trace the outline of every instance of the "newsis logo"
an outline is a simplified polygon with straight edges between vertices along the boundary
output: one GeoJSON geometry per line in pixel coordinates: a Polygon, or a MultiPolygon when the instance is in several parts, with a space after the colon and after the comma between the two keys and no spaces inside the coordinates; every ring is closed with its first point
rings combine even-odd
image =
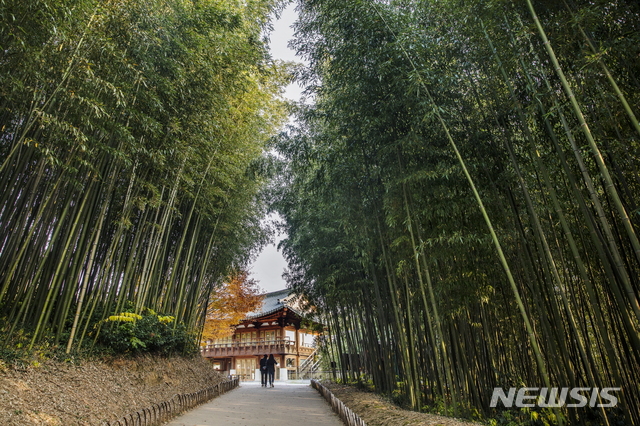
{"type": "Polygon", "coordinates": [[[617,397],[610,393],[620,391],[621,387],[597,388],[582,387],[572,388],[551,388],[525,387],[523,388],[510,388],[507,395],[502,388],[494,388],[492,398],[490,403],[490,407],[496,407],[499,399],[505,407],[509,408],[513,406],[520,408],[529,407],[555,408],[565,406],[569,408],[578,408],[587,406],[594,407],[615,407],[618,401],[617,397]]]}

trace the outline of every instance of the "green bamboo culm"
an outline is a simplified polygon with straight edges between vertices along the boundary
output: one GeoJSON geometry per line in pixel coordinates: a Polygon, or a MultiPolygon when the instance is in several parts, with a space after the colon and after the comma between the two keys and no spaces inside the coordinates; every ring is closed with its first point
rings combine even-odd
{"type": "Polygon", "coordinates": [[[282,89],[291,78],[289,65],[273,60],[262,37],[283,1],[258,0],[247,3],[172,1],[110,1],[81,0],[65,6],[57,0],[10,1],[0,4],[0,76],[0,180],[4,188],[0,196],[0,326],[3,349],[61,347],[69,354],[97,343],[106,318],[129,309],[139,314],[150,309],[175,319],[173,329],[184,329],[196,343],[208,298],[231,269],[246,267],[254,251],[266,242],[268,231],[261,222],[267,208],[264,192],[269,177],[268,142],[286,118],[286,104],[281,97],[282,89]]]}
{"type": "MultiPolygon", "coordinates": [[[[625,228],[627,235],[635,253],[636,261],[640,263],[640,242],[637,237],[635,231],[624,206],[618,194],[607,166],[598,147],[586,121],[581,108],[571,87],[562,69],[536,13],[531,0],[527,0],[527,5],[556,73],[562,84],[579,124],[581,130],[591,150],[605,184],[605,189],[611,198],[625,228]]],[[[625,285],[626,294],[632,307],[638,321],[640,321],[640,305],[633,289],[630,284],[625,285]]]]}
{"type": "Polygon", "coordinates": [[[289,263],[288,283],[312,302],[333,325],[331,352],[345,379],[372,385],[404,408],[485,420],[490,423],[601,424],[640,424],[640,399],[628,389],[636,389],[634,374],[640,366],[636,304],[640,288],[634,231],[638,201],[638,134],[629,113],[638,102],[637,65],[631,52],[640,40],[640,8],[627,2],[560,5],[542,1],[537,24],[525,2],[439,2],[427,0],[378,2],[329,0],[297,2],[300,15],[292,44],[309,64],[299,75],[314,103],[298,109],[298,122],[276,140],[282,174],[273,204],[284,220],[288,237],[280,244],[289,263]],[[616,410],[596,405],[605,398],[592,397],[595,405],[579,410],[566,407],[535,407],[525,413],[516,407],[490,406],[494,388],[620,388],[616,410]],[[564,88],[536,25],[553,33],[556,60],[571,71],[570,87],[580,87],[582,124],[564,88]],[[593,141],[601,141],[601,165],[593,154],[583,156],[584,125],[588,121],[593,141]]]}

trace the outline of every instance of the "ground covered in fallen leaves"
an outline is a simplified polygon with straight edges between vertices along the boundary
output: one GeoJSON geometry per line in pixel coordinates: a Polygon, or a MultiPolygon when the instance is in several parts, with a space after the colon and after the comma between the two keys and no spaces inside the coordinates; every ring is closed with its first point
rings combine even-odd
{"type": "Polygon", "coordinates": [[[75,363],[50,361],[28,366],[8,366],[0,363],[0,425],[11,426],[50,425],[55,426],[90,425],[100,425],[105,421],[114,421],[127,414],[170,399],[176,394],[194,392],[215,385],[225,379],[204,359],[198,356],[190,359],[180,358],[143,357],[135,359],[117,359],[79,362],[75,363]]]}
{"type": "Polygon", "coordinates": [[[331,390],[332,393],[348,407],[364,420],[367,426],[409,426],[463,426],[480,425],[480,423],[475,423],[458,419],[431,414],[412,411],[402,409],[377,394],[360,390],[353,386],[347,386],[323,381],[322,384],[331,390]]]}

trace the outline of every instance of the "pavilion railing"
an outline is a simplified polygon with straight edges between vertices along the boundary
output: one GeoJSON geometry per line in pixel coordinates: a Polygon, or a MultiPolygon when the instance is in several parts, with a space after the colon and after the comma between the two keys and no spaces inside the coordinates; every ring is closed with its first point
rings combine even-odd
{"type": "Polygon", "coordinates": [[[301,355],[307,355],[312,353],[316,349],[308,344],[300,345],[296,348],[295,342],[287,338],[282,339],[261,339],[249,341],[236,341],[225,343],[214,343],[205,345],[201,349],[202,355],[206,357],[225,356],[235,356],[264,354],[275,353],[293,353],[300,352],[301,355]]]}
{"type": "Polygon", "coordinates": [[[208,350],[222,348],[239,348],[244,347],[267,346],[281,346],[279,345],[292,346],[296,343],[287,337],[285,338],[272,339],[262,338],[248,341],[234,340],[230,342],[218,343],[210,343],[203,347],[203,350],[208,350]]]}

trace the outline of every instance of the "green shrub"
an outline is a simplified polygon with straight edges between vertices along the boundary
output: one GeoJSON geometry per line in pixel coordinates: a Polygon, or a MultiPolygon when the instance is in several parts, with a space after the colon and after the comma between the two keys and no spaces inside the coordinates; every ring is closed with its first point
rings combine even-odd
{"type": "MultiPolygon", "coordinates": [[[[544,409],[532,409],[524,407],[526,408],[505,410],[499,411],[495,417],[488,419],[487,424],[491,426],[550,426],[558,424],[555,414],[552,409],[542,408],[544,409]]],[[[563,418],[563,423],[566,423],[566,419],[563,418]]]]}
{"type": "Polygon", "coordinates": [[[152,309],[144,309],[141,314],[126,312],[111,316],[101,322],[98,337],[98,343],[113,352],[120,354],[133,354],[150,353],[166,355],[173,354],[189,355],[197,351],[196,339],[187,329],[183,323],[176,324],[174,316],[167,316],[155,313],[152,309]]]}

